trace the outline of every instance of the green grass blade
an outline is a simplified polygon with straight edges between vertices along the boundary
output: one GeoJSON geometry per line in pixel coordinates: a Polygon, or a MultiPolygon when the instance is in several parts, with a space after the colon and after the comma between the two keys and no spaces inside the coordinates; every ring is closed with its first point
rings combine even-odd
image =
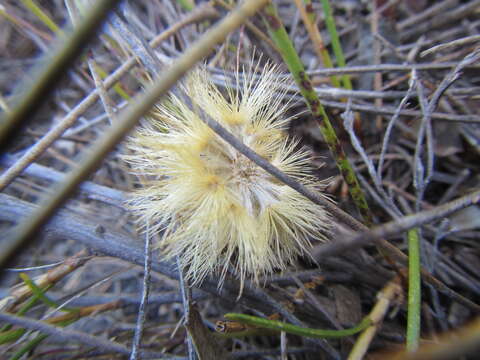
{"type": "MultiPolygon", "coordinates": [[[[329,0],[321,0],[324,12],[327,31],[329,32],[331,39],[333,51],[335,55],[337,62],[338,67],[345,67],[346,63],[345,58],[335,23],[330,5],[329,0]]],[[[347,74],[341,76],[343,87],[349,90],[353,89],[350,78],[347,74]]]]}
{"type": "Polygon", "coordinates": [[[9,360],[17,360],[21,359],[23,355],[31,351],[37,346],[45,339],[49,336],[44,334],[39,334],[39,335],[30,341],[26,344],[20,349],[12,355],[9,360]]]}
{"type": "Polygon", "coordinates": [[[225,315],[225,319],[236,321],[253,326],[279,331],[306,337],[317,338],[339,338],[353,335],[363,330],[372,324],[371,320],[369,318],[365,318],[356,326],[348,329],[340,330],[330,330],[305,328],[275,320],[270,320],[258,317],[243,314],[229,313],[225,315]]]}
{"type": "Polygon", "coordinates": [[[63,34],[59,26],[32,0],[21,0],[21,1],[26,8],[33,14],[46,26],[53,32],[56,34],[63,34]]]}
{"type": "MultiPolygon", "coordinates": [[[[46,305],[49,307],[54,308],[60,308],[61,306],[52,300],[47,296],[45,295],[45,291],[40,288],[29,278],[27,274],[21,272],[20,276],[27,286],[31,289],[33,294],[41,301],[46,305]]],[[[61,311],[69,312],[76,311],[75,309],[62,308],[61,311]]]]}

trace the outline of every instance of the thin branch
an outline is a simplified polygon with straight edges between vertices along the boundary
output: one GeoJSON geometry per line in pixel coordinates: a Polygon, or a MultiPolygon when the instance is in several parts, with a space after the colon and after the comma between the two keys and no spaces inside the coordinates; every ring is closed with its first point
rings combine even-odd
{"type": "Polygon", "coordinates": [[[146,310],[149,300],[150,287],[151,269],[151,265],[152,261],[151,256],[151,239],[149,229],[149,225],[147,222],[147,228],[145,232],[144,257],[144,268],[143,283],[141,300],[137,316],[137,323],[136,325],[134,339],[130,356],[130,360],[137,360],[140,352],[141,343],[146,315],[146,310]]]}
{"type": "MultiPolygon", "coordinates": [[[[123,41],[127,43],[132,53],[141,60],[142,64],[148,71],[151,76],[155,77],[161,67],[160,61],[139,30],[125,18],[125,14],[118,11],[116,11],[114,16],[111,17],[109,22],[114,30],[117,31],[123,41]]],[[[128,3],[126,3],[124,7],[125,12],[128,8],[128,3]]]]}
{"type": "Polygon", "coordinates": [[[94,58],[93,54],[94,52],[92,51],[87,62],[90,71],[92,76],[102,104],[109,121],[110,126],[114,122],[116,117],[113,103],[111,99],[108,95],[107,90],[105,87],[104,81],[102,80],[98,70],[98,65],[94,58]]]}
{"type": "MultiPolygon", "coordinates": [[[[93,199],[95,199],[114,206],[123,208],[127,195],[122,191],[105,186],[94,183],[90,181],[86,181],[80,185],[79,190],[93,199]]],[[[64,181],[66,175],[63,173],[42,165],[35,163],[31,163],[25,171],[25,174],[33,177],[58,183],[64,181]]],[[[15,163],[14,158],[8,155],[0,156],[0,166],[10,166],[15,163]]]]}
{"type": "MultiPolygon", "coordinates": [[[[444,63],[431,63],[409,64],[382,64],[374,65],[354,66],[350,66],[342,68],[328,68],[309,71],[308,74],[312,76],[317,76],[319,75],[328,76],[344,74],[366,73],[371,72],[384,72],[401,71],[410,72],[413,70],[433,70],[450,69],[455,68],[458,64],[458,62],[446,62],[444,63]]],[[[476,64],[471,64],[466,67],[469,68],[480,68],[480,65],[476,64]]]]}
{"type": "MultiPolygon", "coordinates": [[[[457,122],[476,123],[480,123],[480,116],[476,115],[459,115],[443,113],[438,113],[436,112],[431,114],[432,119],[457,122]]],[[[354,111],[359,111],[372,113],[377,114],[394,115],[398,109],[389,106],[385,106],[378,108],[372,105],[368,105],[352,104],[350,108],[354,111]]],[[[336,102],[332,101],[322,100],[322,104],[326,107],[338,108],[344,110],[347,108],[347,104],[340,102],[336,102]]],[[[405,116],[418,117],[422,116],[422,112],[414,110],[400,110],[399,115],[405,116]]],[[[297,95],[296,99],[301,99],[297,95]]]]}
{"type": "MultiPolygon", "coordinates": [[[[141,248],[131,238],[95,222],[90,219],[84,218],[73,212],[65,209],[60,211],[56,215],[46,226],[44,235],[62,239],[69,238],[106,255],[118,258],[142,266],[144,265],[144,255],[141,248]]],[[[38,210],[39,206],[21,200],[5,194],[0,194],[0,221],[16,222],[23,217],[30,217],[32,213],[38,210]]],[[[174,279],[178,278],[176,269],[171,263],[156,261],[152,265],[154,270],[174,279]]]]}
{"type": "Polygon", "coordinates": [[[373,242],[382,238],[386,238],[400,234],[414,227],[428,223],[437,220],[441,219],[457,211],[469,206],[474,205],[480,202],[480,189],[469,194],[447,203],[433,208],[434,209],[427,210],[395,220],[373,228],[369,231],[364,231],[358,234],[352,235],[318,247],[314,254],[316,260],[321,262],[321,258],[334,255],[345,251],[349,251],[373,242]]]}
{"type": "MultiPolygon", "coordinates": [[[[180,259],[177,255],[176,262],[177,266],[179,275],[179,284],[181,295],[183,308],[184,312],[183,313],[183,317],[186,323],[190,318],[190,314],[192,294],[191,289],[188,284],[183,274],[183,269],[181,265],[180,259]]],[[[196,360],[196,354],[192,339],[191,333],[187,331],[187,338],[188,360],[196,360]]],[[[189,325],[192,326],[192,324],[189,325]]]]}
{"type": "MultiPolygon", "coordinates": [[[[76,341],[83,344],[97,348],[107,353],[116,353],[126,355],[130,355],[130,350],[125,346],[119,343],[102,339],[82,332],[71,330],[50,325],[44,322],[21,317],[6,313],[0,311],[0,319],[4,322],[17,325],[26,328],[39,331],[43,333],[51,336],[57,341],[65,343],[76,341]]],[[[148,352],[146,351],[142,353],[142,357],[146,359],[164,358],[171,359],[185,359],[183,358],[165,356],[165,354],[160,352],[148,352]]]]}
{"type": "Polygon", "coordinates": [[[458,39],[442,44],[434,46],[420,53],[420,56],[423,57],[432,53],[442,50],[449,49],[449,48],[463,45],[468,44],[472,42],[480,42],[480,35],[472,35],[470,36],[465,37],[458,39]]]}
{"type": "Polygon", "coordinates": [[[379,329],[381,323],[386,315],[389,308],[398,296],[403,292],[398,282],[398,278],[395,278],[388,283],[380,292],[377,297],[378,300],[368,316],[372,320],[373,324],[363,331],[357,340],[348,357],[348,360],[359,360],[363,359],[376,333],[379,329]]]}
{"type": "Polygon", "coordinates": [[[31,120],[33,114],[37,113],[41,105],[45,103],[49,96],[60,83],[59,80],[61,77],[75,60],[91,40],[95,38],[94,34],[104,21],[111,9],[115,7],[120,1],[118,0],[108,0],[99,2],[95,5],[77,28],[67,38],[60,36],[52,58],[49,51],[36,71],[39,71],[34,80],[22,85],[24,93],[14,110],[0,121],[0,149],[5,148],[23,127],[26,121],[31,120]]]}
{"type": "MultiPolygon", "coordinates": [[[[98,100],[100,94],[98,90],[93,90],[87,97],[78,104],[62,119],[50,130],[18,160],[6,171],[0,177],[0,191],[10,184],[26,167],[36,159],[56,140],[89,108],[98,100]]],[[[156,47],[163,41],[185,26],[198,21],[211,18],[218,14],[207,4],[199,6],[187,16],[154,38],[150,43],[150,47],[156,47]]],[[[103,87],[107,90],[113,86],[133,67],[138,63],[136,57],[131,57],[103,81],[103,87]]]]}

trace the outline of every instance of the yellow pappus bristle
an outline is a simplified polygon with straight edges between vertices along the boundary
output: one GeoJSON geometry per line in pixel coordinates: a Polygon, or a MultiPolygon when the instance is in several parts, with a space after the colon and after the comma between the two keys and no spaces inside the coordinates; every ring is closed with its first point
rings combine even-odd
{"type": "Polygon", "coordinates": [[[215,86],[206,70],[200,67],[189,75],[182,88],[189,100],[185,102],[173,95],[151,112],[150,123],[139,129],[130,139],[128,145],[134,155],[126,156],[135,174],[148,176],[142,189],[134,192],[129,204],[142,223],[150,225],[150,231],[164,231],[159,248],[166,257],[178,256],[191,285],[199,284],[207,275],[217,274],[220,286],[228,269],[237,274],[243,282],[246,277],[258,282],[260,277],[285,268],[300,255],[308,254],[312,240],[323,240],[330,223],[329,216],[321,206],[315,204],[273,177],[237,151],[217,135],[202,121],[201,116],[209,116],[220,123],[244,143],[280,169],[309,187],[320,189],[324,186],[310,175],[309,155],[307,151],[297,149],[298,143],[288,138],[284,130],[287,120],[285,113],[289,105],[283,101],[288,80],[281,80],[276,68],[270,64],[263,67],[256,65],[237,75],[235,85],[228,88],[225,95],[215,86]]]}

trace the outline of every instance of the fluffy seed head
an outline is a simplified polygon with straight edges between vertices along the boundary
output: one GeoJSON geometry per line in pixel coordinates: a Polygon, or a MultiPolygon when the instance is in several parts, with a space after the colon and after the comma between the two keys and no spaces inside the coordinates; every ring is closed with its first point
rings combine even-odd
{"type": "Polygon", "coordinates": [[[300,255],[306,254],[311,246],[310,239],[322,239],[329,225],[329,217],[321,206],[315,204],[279,181],[245,157],[218,136],[201,120],[201,116],[209,116],[221,124],[253,150],[284,172],[309,187],[318,189],[322,187],[310,172],[308,151],[296,149],[298,144],[287,137],[283,130],[287,121],[284,117],[288,104],[282,103],[286,80],[281,80],[274,66],[268,65],[260,69],[257,64],[244,73],[242,78],[237,74],[234,86],[228,86],[225,96],[214,84],[205,69],[195,70],[186,80],[182,88],[188,102],[172,95],[152,112],[149,121],[130,138],[129,147],[134,154],[126,157],[136,174],[142,175],[144,186],[133,194],[130,205],[143,224],[148,224],[153,231],[163,231],[160,249],[167,257],[178,256],[191,284],[198,284],[207,275],[218,274],[220,286],[229,268],[243,280],[247,277],[258,283],[259,277],[283,269],[300,255]],[[255,73],[260,70],[258,81],[255,73]]]}

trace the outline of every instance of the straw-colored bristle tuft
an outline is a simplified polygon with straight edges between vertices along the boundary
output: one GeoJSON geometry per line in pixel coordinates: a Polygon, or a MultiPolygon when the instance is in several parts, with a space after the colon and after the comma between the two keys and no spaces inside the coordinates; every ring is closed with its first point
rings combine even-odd
{"type": "Polygon", "coordinates": [[[258,283],[260,277],[285,268],[299,256],[309,253],[312,239],[322,240],[330,222],[329,217],[322,207],[313,203],[260,168],[219,137],[201,120],[201,116],[208,116],[217,121],[249,147],[284,172],[311,188],[321,189],[323,185],[311,176],[308,151],[296,150],[297,143],[288,138],[283,130],[288,120],[285,115],[288,105],[283,102],[287,80],[281,80],[274,66],[268,65],[261,68],[257,65],[251,67],[235,80],[235,86],[231,86],[224,95],[213,83],[208,73],[202,68],[194,71],[184,83],[183,90],[188,98],[186,102],[173,95],[152,112],[149,124],[140,129],[130,138],[129,146],[133,154],[127,157],[134,173],[148,177],[142,189],[135,191],[129,204],[142,223],[148,223],[154,231],[164,231],[159,248],[166,257],[178,256],[191,284],[199,284],[207,275],[218,274],[220,286],[229,268],[243,280],[248,277],[258,283]]]}

